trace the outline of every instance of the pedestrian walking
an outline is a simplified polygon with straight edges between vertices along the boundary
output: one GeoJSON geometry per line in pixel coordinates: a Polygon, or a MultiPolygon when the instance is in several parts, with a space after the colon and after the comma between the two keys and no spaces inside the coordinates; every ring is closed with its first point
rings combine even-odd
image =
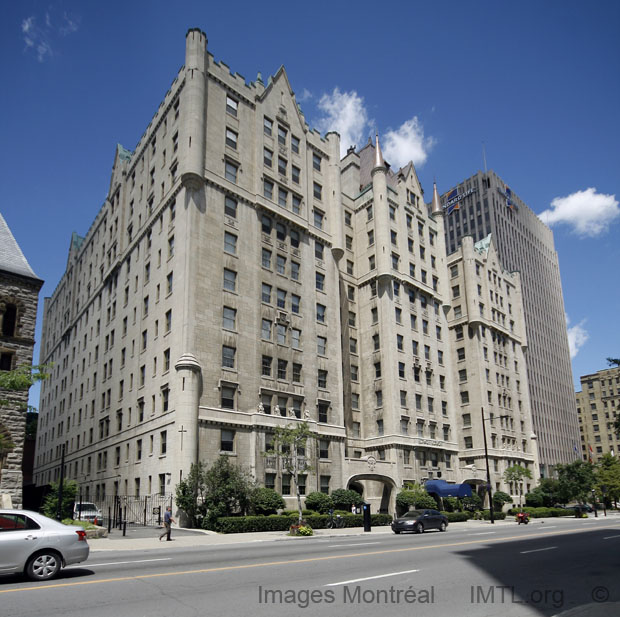
{"type": "Polygon", "coordinates": [[[171,541],[171,523],[176,523],[175,519],[172,517],[171,510],[171,506],[168,506],[164,514],[164,522],[163,520],[164,527],[164,531],[159,537],[160,542],[165,535],[167,541],[171,541]]]}

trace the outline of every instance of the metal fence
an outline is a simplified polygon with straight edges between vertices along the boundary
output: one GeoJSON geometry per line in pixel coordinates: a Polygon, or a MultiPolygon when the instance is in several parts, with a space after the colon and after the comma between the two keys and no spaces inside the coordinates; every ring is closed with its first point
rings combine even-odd
{"type": "Polygon", "coordinates": [[[111,526],[117,526],[126,521],[127,525],[142,526],[156,526],[161,525],[166,507],[172,505],[172,494],[157,494],[142,496],[133,496],[119,495],[107,497],[103,500],[95,501],[101,511],[104,519],[101,523],[106,524],[111,520],[111,526]]]}

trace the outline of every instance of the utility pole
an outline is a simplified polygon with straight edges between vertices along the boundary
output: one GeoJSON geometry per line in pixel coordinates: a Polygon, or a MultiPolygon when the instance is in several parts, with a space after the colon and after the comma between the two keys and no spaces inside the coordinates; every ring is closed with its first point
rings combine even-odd
{"type": "Polygon", "coordinates": [[[61,460],[60,477],[58,493],[57,519],[58,521],[62,521],[62,502],[63,496],[64,478],[65,456],[65,444],[63,443],[61,447],[61,460]]]}
{"type": "Polygon", "coordinates": [[[490,507],[490,518],[491,524],[495,524],[492,497],[492,493],[489,462],[487,443],[484,410],[485,409],[481,408],[483,433],[485,456],[486,467],[487,477],[487,487],[489,499],[490,507]]]}

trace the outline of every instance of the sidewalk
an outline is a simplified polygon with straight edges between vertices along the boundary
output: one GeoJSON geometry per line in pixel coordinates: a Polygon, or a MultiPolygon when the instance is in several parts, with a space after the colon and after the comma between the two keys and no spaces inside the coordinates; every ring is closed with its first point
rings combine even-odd
{"type": "MultiPolygon", "coordinates": [[[[374,526],[370,532],[364,532],[363,527],[336,529],[315,529],[313,537],[290,537],[286,531],[280,531],[228,534],[219,534],[215,532],[203,530],[179,530],[172,527],[172,542],[159,541],[159,536],[162,532],[161,528],[142,529],[140,534],[142,537],[132,537],[131,533],[124,538],[119,530],[114,530],[109,537],[89,540],[91,552],[128,550],[135,551],[202,546],[214,546],[261,542],[286,541],[310,541],[334,537],[360,536],[377,539],[392,533],[390,526],[374,526]],[[144,537],[151,532],[152,536],[144,537]]],[[[452,524],[449,528],[468,529],[477,529],[491,525],[490,521],[471,520],[452,524]]],[[[531,519],[529,526],[542,525],[562,520],[557,518],[531,519]]],[[[504,520],[495,521],[495,526],[516,526],[513,517],[508,517],[504,520]]],[[[594,519],[592,513],[588,519],[565,518],[571,521],[585,521],[594,519]]],[[[620,513],[608,514],[607,520],[620,518],[620,513]]],[[[600,512],[599,519],[605,520],[600,512]]]]}

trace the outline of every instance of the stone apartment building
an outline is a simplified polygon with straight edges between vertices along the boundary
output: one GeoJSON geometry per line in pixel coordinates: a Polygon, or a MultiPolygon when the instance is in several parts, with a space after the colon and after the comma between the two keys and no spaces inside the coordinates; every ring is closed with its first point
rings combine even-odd
{"type": "Polygon", "coordinates": [[[445,231],[448,254],[456,251],[463,237],[471,235],[477,242],[492,234],[498,257],[507,271],[520,271],[528,348],[526,360],[534,430],[538,438],[540,474],[544,476],[552,476],[554,464],[574,461],[574,445],[578,438],[578,425],[572,380],[572,374],[558,256],[555,250],[552,232],[503,180],[493,171],[478,172],[442,194],[442,202],[447,208],[445,231]]]}
{"type": "Polygon", "coordinates": [[[612,367],[592,374],[581,376],[580,379],[582,391],[576,393],[576,398],[581,438],[581,450],[579,454],[586,461],[598,462],[605,453],[610,453],[617,456],[619,452],[620,439],[615,430],[614,423],[620,412],[620,367],[612,367]]]}
{"type": "Polygon", "coordinates": [[[67,476],[80,482],[84,497],[100,501],[111,495],[169,494],[197,459],[210,463],[223,453],[250,471],[260,482],[291,498],[291,481],[273,457],[264,457],[274,426],[307,422],[317,439],[306,453],[312,465],[302,492],[349,487],[362,491],[375,510],[393,511],[395,492],[404,482],[440,478],[457,483],[462,477],[461,414],[454,380],[443,213],[436,194],[431,215],[412,164],[395,172],[383,159],[378,140],[341,158],[338,134],[321,135],[306,124],[283,67],[264,84],[260,76],[249,84],[206,51],[206,35],[195,29],[186,36],[186,61],[133,153],[118,146],[108,195],[86,236],[73,236],[66,273],[45,305],[41,360],[54,363],[54,376],[42,386],[40,426],[35,464],[35,482],[45,485],[58,477],[61,451],[65,447],[67,476]]]}
{"type": "MultiPolygon", "coordinates": [[[[27,261],[4,219],[0,213],[0,371],[9,371],[21,366],[32,366],[35,326],[39,291],[43,283],[34,273],[27,261]]],[[[3,439],[3,445],[0,449],[0,496],[9,495],[13,507],[20,508],[23,501],[22,487],[23,483],[22,466],[26,425],[26,408],[28,401],[28,391],[9,391],[0,389],[0,434],[3,439]]]]}

